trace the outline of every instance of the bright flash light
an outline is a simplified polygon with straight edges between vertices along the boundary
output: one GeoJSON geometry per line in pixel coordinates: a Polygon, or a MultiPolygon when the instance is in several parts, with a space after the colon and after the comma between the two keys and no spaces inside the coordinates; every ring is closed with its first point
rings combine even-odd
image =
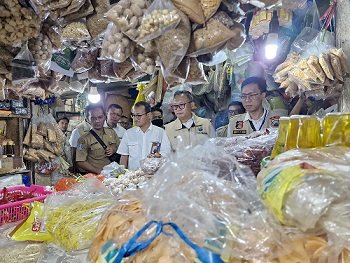
{"type": "Polygon", "coordinates": [[[265,55],[266,59],[270,60],[274,59],[277,55],[278,45],[276,44],[266,44],[265,47],[265,55]]]}
{"type": "Polygon", "coordinates": [[[91,87],[90,91],[88,95],[88,100],[92,103],[97,103],[101,100],[101,96],[98,92],[96,87],[91,87]]]}
{"type": "Polygon", "coordinates": [[[266,59],[271,60],[275,58],[276,58],[278,49],[278,34],[273,33],[269,33],[271,34],[268,34],[265,45],[265,55],[266,59]]]}

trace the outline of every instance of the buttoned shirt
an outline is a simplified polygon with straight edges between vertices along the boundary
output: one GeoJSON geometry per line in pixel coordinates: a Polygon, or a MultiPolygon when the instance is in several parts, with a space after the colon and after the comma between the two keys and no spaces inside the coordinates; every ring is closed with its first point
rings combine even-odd
{"type": "Polygon", "coordinates": [[[181,148],[189,146],[193,147],[199,144],[202,144],[210,138],[215,137],[215,131],[209,119],[202,118],[197,116],[193,114],[191,119],[184,123],[177,119],[170,123],[165,125],[165,129],[170,141],[171,146],[174,151],[181,148]]]}
{"type": "Polygon", "coordinates": [[[90,129],[91,129],[91,125],[85,121],[81,123],[72,131],[69,141],[70,146],[74,148],[77,148],[78,143],[78,139],[83,135],[87,133],[89,133],[90,129]]]}
{"type": "Polygon", "coordinates": [[[140,161],[146,158],[151,152],[152,147],[152,143],[156,142],[160,143],[160,154],[165,157],[168,156],[171,151],[170,143],[165,131],[161,128],[151,124],[145,133],[138,127],[134,127],[126,131],[119,146],[117,153],[121,155],[128,156],[128,169],[133,170],[137,170],[140,166],[140,161]]]}
{"type": "Polygon", "coordinates": [[[117,125],[115,128],[108,126],[107,122],[105,122],[104,127],[109,127],[113,129],[116,133],[119,139],[122,140],[122,138],[124,134],[126,131],[127,130],[118,124],[117,125]]]}
{"type": "MultiPolygon", "coordinates": [[[[93,166],[98,169],[103,169],[103,167],[111,163],[109,159],[106,155],[103,147],[90,132],[89,132],[79,137],[76,155],[76,161],[79,162],[87,161],[93,166]]],[[[108,128],[102,128],[104,129],[94,132],[100,137],[107,147],[111,147],[112,149],[116,149],[116,145],[119,145],[119,140],[116,134],[112,129],[108,128]]]]}

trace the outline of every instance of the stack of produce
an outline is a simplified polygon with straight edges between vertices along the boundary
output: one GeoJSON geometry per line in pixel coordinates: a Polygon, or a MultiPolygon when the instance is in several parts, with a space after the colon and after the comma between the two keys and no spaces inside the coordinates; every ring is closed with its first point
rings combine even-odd
{"type": "Polygon", "coordinates": [[[289,93],[293,96],[297,95],[300,92],[309,92],[336,86],[340,84],[341,89],[345,76],[349,71],[343,50],[341,49],[333,48],[317,56],[313,55],[305,58],[295,53],[289,54],[285,62],[284,62],[276,68],[274,75],[275,82],[280,83],[280,88],[285,88],[287,93],[289,93]]]}

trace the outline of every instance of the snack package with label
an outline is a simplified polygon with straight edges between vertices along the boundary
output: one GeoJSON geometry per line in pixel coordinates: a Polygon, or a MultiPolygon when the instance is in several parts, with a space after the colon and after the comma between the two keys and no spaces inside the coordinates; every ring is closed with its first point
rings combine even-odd
{"type": "Polygon", "coordinates": [[[53,239],[51,235],[46,231],[45,227],[45,223],[43,219],[44,204],[38,201],[34,201],[29,217],[14,230],[10,236],[12,240],[19,241],[52,241],[53,239]]]}
{"type": "Polygon", "coordinates": [[[45,202],[45,208],[44,217],[46,224],[46,231],[52,235],[54,242],[66,251],[73,251],[88,248],[96,231],[96,228],[103,214],[108,208],[113,201],[113,197],[101,182],[94,178],[88,178],[85,182],[73,186],[70,190],[63,192],[59,192],[48,197],[45,202]]]}

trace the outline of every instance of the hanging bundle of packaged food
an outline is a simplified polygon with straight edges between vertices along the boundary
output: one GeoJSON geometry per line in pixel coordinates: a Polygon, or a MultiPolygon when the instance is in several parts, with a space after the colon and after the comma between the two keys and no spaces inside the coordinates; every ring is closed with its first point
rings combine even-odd
{"type": "Polygon", "coordinates": [[[72,3],[70,7],[71,7],[71,9],[67,11],[65,15],[62,14],[64,13],[60,13],[61,16],[64,16],[64,20],[67,22],[69,22],[83,18],[87,17],[89,15],[93,14],[94,10],[93,6],[90,0],[86,0],[82,1],[78,0],[80,1],[74,1],[75,5],[73,9],[73,1],[72,3]],[[79,5],[82,4],[81,6],[79,5]]]}
{"type": "Polygon", "coordinates": [[[194,85],[207,84],[208,82],[208,81],[203,68],[203,64],[198,62],[199,61],[195,58],[190,58],[190,63],[188,77],[187,75],[186,83],[188,83],[194,85]]]}
{"type": "Polygon", "coordinates": [[[145,13],[142,19],[141,24],[139,28],[140,33],[137,42],[141,44],[154,39],[160,36],[165,32],[170,29],[176,28],[181,19],[179,11],[175,7],[169,0],[155,0],[149,7],[145,13]]]}
{"type": "Polygon", "coordinates": [[[134,52],[133,56],[131,57],[131,61],[132,61],[135,68],[135,69],[148,74],[151,75],[154,73],[156,65],[156,54],[154,53],[145,52],[145,50],[141,47],[137,47],[134,52]]]}
{"type": "Polygon", "coordinates": [[[110,23],[105,34],[102,46],[100,58],[103,59],[111,59],[119,63],[123,62],[130,57],[134,49],[134,43],[118,29],[118,27],[112,23],[110,23]]]}
{"type": "Polygon", "coordinates": [[[7,45],[21,44],[20,43],[38,35],[40,26],[40,22],[39,17],[31,10],[33,9],[23,7],[17,0],[8,0],[0,2],[0,14],[1,18],[0,23],[0,43],[7,45]]]}
{"type": "Polygon", "coordinates": [[[84,19],[76,21],[72,22],[71,22],[65,26],[64,27],[62,31],[62,37],[64,41],[76,41],[78,42],[88,40],[92,39],[87,28],[85,19],[84,19]]]}
{"type": "Polygon", "coordinates": [[[190,44],[191,34],[191,26],[189,20],[186,15],[179,11],[178,12],[181,19],[176,28],[167,31],[158,38],[155,41],[160,58],[164,75],[165,70],[169,74],[173,73],[177,69],[181,62],[184,58],[186,54],[190,44]]]}
{"type": "Polygon", "coordinates": [[[95,14],[88,17],[87,16],[87,21],[86,23],[87,27],[92,39],[94,40],[98,38],[103,36],[107,28],[109,23],[107,19],[102,15],[104,14],[95,14]]]}
{"type": "Polygon", "coordinates": [[[38,37],[30,39],[28,43],[28,46],[33,55],[35,60],[36,60],[38,66],[39,72],[44,73],[45,73],[49,70],[51,63],[52,51],[52,45],[50,40],[46,34],[40,33],[38,37]]]}
{"type": "Polygon", "coordinates": [[[37,66],[32,54],[28,48],[27,42],[26,44],[24,44],[21,50],[14,59],[13,59],[11,64],[12,68],[12,83],[16,85],[27,81],[31,81],[36,79],[37,77],[37,66]]]}
{"type": "Polygon", "coordinates": [[[141,24],[142,18],[146,11],[149,4],[149,0],[121,0],[106,13],[106,18],[113,23],[118,26],[118,28],[130,38],[134,40],[139,37],[139,33],[138,29],[141,24]]]}
{"type": "Polygon", "coordinates": [[[118,63],[114,62],[113,64],[113,68],[115,75],[119,77],[120,79],[124,79],[129,72],[133,69],[133,65],[130,59],[127,59],[127,60],[121,63],[118,63]]]}
{"type": "Polygon", "coordinates": [[[71,64],[71,68],[77,73],[82,73],[87,71],[93,67],[95,62],[98,55],[98,51],[100,51],[96,48],[90,48],[92,49],[84,48],[81,48],[77,49],[76,55],[74,59],[71,64]]]}

